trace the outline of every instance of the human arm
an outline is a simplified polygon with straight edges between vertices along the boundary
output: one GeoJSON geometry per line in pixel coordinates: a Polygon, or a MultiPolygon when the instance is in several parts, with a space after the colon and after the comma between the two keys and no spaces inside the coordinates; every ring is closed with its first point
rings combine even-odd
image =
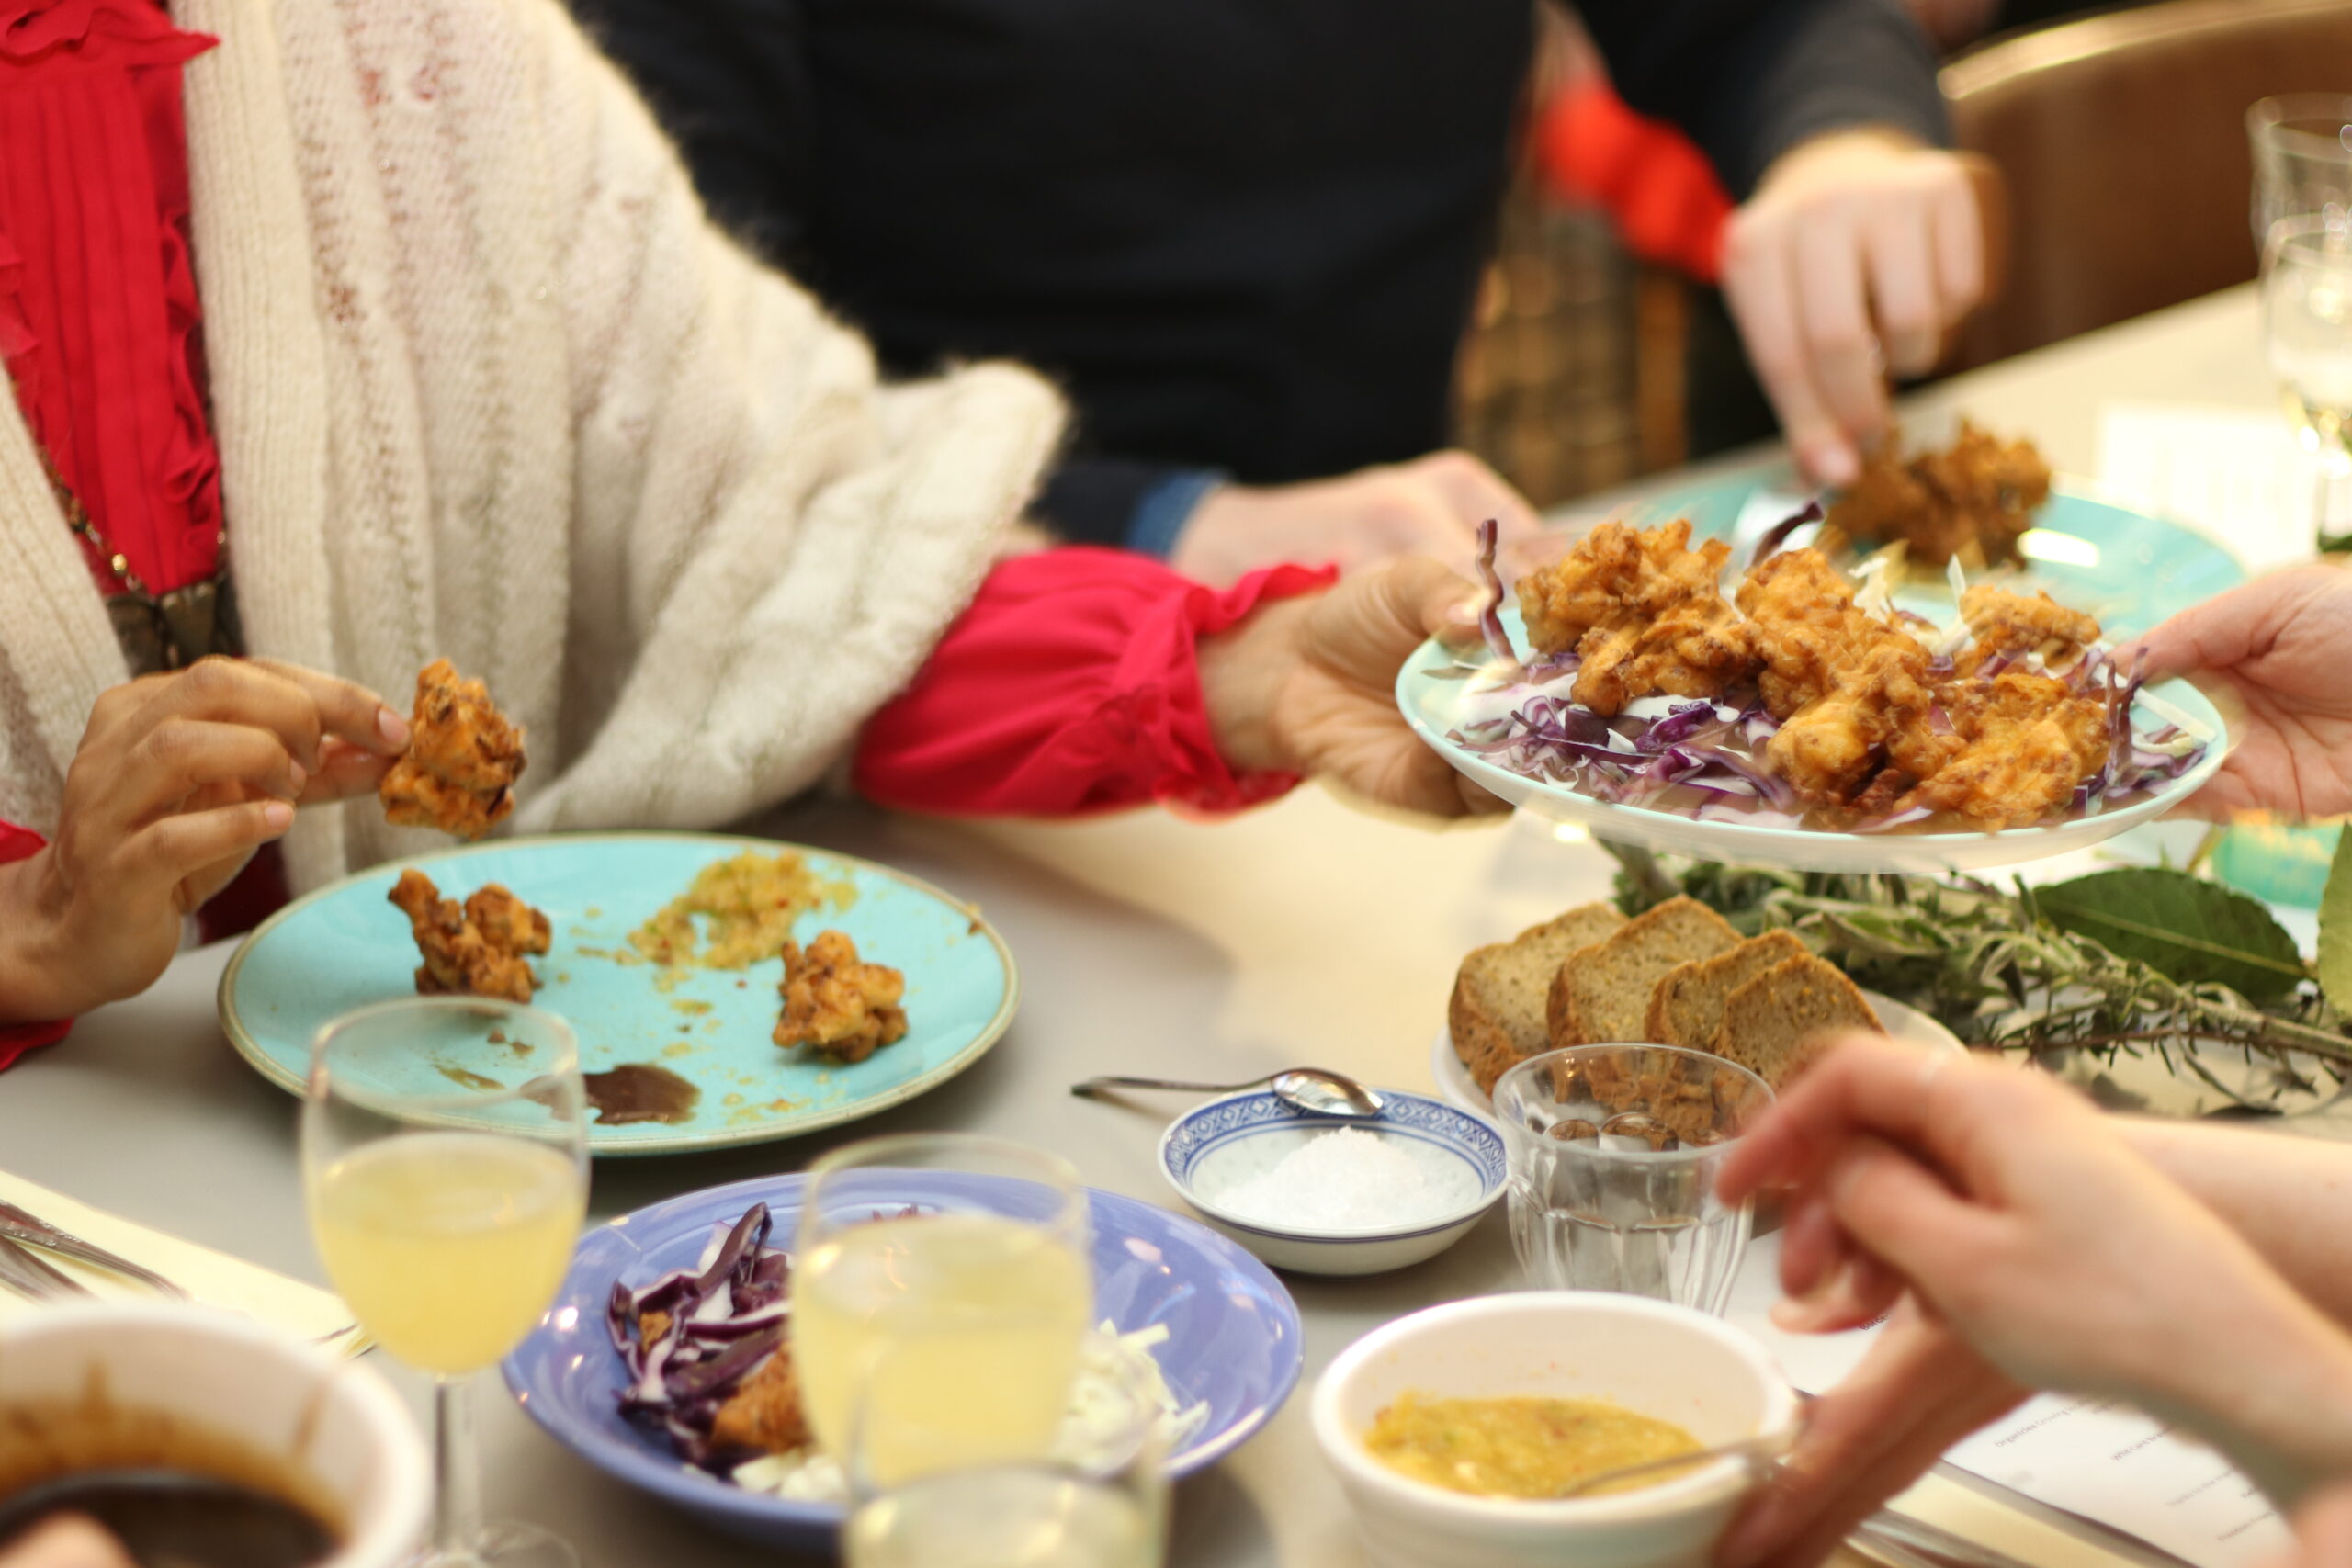
{"type": "Polygon", "coordinates": [[[55,831],[31,853],[0,865],[0,1026],[42,1024],[145,989],[177,949],[181,919],[226,886],[259,845],[284,833],[298,805],[330,801],[370,789],[407,739],[406,722],[362,687],[274,661],[207,660],[186,671],[125,682],[100,696],[66,776],[55,831]]]}
{"type": "Polygon", "coordinates": [[[77,1515],[47,1519],[0,1550],[0,1568],[135,1568],[117,1540],[93,1522],[77,1515]]]}
{"type": "Polygon", "coordinates": [[[1396,666],[1428,635],[1475,636],[1470,586],[1430,561],[1409,559],[1330,585],[1331,574],[1283,567],[1216,591],[1131,554],[1066,547],[1002,562],[908,691],[874,718],[860,743],[854,777],[862,792],[887,805],[957,814],[1079,815],[1156,802],[1227,812],[1280,795],[1304,773],[1326,773],[1368,796],[1442,816],[1493,807],[1405,728],[1390,694],[1396,666]]]}
{"type": "Polygon", "coordinates": [[[2183,675],[2208,679],[2235,696],[2241,708],[2238,742],[2218,775],[2189,803],[2189,811],[2222,820],[2238,811],[2267,810],[2295,817],[2325,818],[2352,813],[2352,685],[2343,679],[2344,649],[2352,644],[2352,573],[2333,565],[2312,564],[2274,572],[2211,598],[2171,617],[2141,640],[2151,681],[2183,675]]]}
{"type": "Polygon", "coordinates": [[[1736,1201],[1769,1185],[1793,1187],[1797,1212],[1826,1210],[1834,1225],[1793,1219],[1782,1256],[1782,1287],[1802,1302],[1860,1254],[1884,1270],[1883,1290],[1859,1292],[1839,1313],[1815,1313],[1806,1327],[1847,1327],[1906,1290],[2003,1375],[2024,1386],[2060,1389],[2127,1401],[2205,1436],[2282,1502],[2293,1502],[2324,1475],[2352,1471],[2352,1339],[2267,1266],[2220,1217],[2140,1157],[2087,1102],[2044,1075],[1995,1062],[1926,1055],[1876,1037],[1855,1036],[1817,1063],[1736,1147],[1724,1164],[1723,1192],[1736,1201]]]}

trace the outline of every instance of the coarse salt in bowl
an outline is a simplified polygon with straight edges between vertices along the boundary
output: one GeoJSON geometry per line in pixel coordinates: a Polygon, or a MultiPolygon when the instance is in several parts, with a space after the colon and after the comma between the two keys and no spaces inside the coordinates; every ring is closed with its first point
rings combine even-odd
{"type": "Polygon", "coordinates": [[[1171,1123],[1160,1141],[1160,1162],[1168,1179],[1205,1221],[1271,1265],[1302,1273],[1356,1276],[1398,1269],[1433,1256],[1460,1238],[1499,1197],[1508,1176],[1502,1140],[1489,1123],[1432,1099],[1384,1089],[1385,1107],[1378,1118],[1343,1120],[1308,1114],[1264,1090],[1230,1095],[1198,1106],[1171,1123]]]}

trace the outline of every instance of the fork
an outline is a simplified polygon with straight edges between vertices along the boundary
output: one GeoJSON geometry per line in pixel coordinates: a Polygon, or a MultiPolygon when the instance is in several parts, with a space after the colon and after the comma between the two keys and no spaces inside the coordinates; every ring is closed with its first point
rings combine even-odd
{"type": "Polygon", "coordinates": [[[89,1295],[85,1288],[5,1235],[0,1235],[0,1286],[26,1299],[38,1303],[70,1295],[89,1295]]]}
{"type": "Polygon", "coordinates": [[[16,1205],[0,1201],[0,1237],[25,1247],[41,1247],[143,1283],[169,1298],[184,1302],[191,1299],[188,1292],[171,1280],[50,1224],[16,1205]]]}

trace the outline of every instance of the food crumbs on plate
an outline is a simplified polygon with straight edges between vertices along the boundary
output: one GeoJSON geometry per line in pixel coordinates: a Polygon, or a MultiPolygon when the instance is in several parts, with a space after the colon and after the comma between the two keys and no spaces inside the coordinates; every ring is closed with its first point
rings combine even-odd
{"type": "Polygon", "coordinates": [[[820,878],[797,853],[747,852],[700,868],[685,891],[628,935],[628,943],[642,960],[657,963],[668,973],[696,967],[737,971],[777,954],[799,916],[822,908],[846,908],[854,898],[854,887],[847,880],[820,878]]]}
{"type": "Polygon", "coordinates": [[[747,987],[747,981],[740,978],[734,982],[735,988],[742,989],[747,987]]]}
{"type": "Polygon", "coordinates": [[[612,950],[583,945],[577,948],[577,952],[583,956],[610,959],[617,957],[612,950]]]}
{"type": "Polygon", "coordinates": [[[722,1099],[722,1105],[731,1107],[742,1105],[745,1101],[745,1097],[740,1093],[730,1092],[722,1099]]]}
{"type": "Polygon", "coordinates": [[[600,918],[604,912],[599,906],[591,905],[585,908],[584,914],[591,919],[600,918]]]}
{"type": "Polygon", "coordinates": [[[778,1099],[766,1103],[762,1109],[772,1113],[784,1113],[798,1108],[800,1102],[788,1099],[778,1099]]]}
{"type": "Polygon", "coordinates": [[[569,971],[558,971],[556,976],[557,984],[568,984],[571,978],[569,971]]]}
{"type": "Polygon", "coordinates": [[[501,1090],[506,1087],[502,1082],[455,1066],[439,1065],[437,1070],[446,1077],[468,1089],[484,1091],[501,1090]]]}
{"type": "MultiPolygon", "coordinates": [[[[1378,1413],[1363,1438],[1368,1450],[1390,1469],[1423,1483],[1476,1495],[1541,1500],[1600,1472],[1697,1452],[1702,1446],[1687,1429],[1603,1400],[1521,1396],[1436,1399],[1408,1390],[1378,1413]]],[[[1676,1478],[1679,1470],[1595,1488],[1596,1494],[1635,1490],[1676,1478]]]]}
{"type": "Polygon", "coordinates": [[[682,1013],[699,1016],[713,1011],[713,1003],[695,998],[681,998],[673,1000],[670,1004],[673,1010],[682,1013]]]}
{"type": "Polygon", "coordinates": [[[502,1030],[494,1028],[488,1032],[487,1039],[490,1043],[496,1044],[504,1044],[509,1043],[508,1038],[502,1030]]]}
{"type": "Polygon", "coordinates": [[[664,1047],[662,1055],[666,1057],[677,1057],[692,1054],[696,1048],[691,1042],[683,1041],[673,1043],[664,1047]]]}

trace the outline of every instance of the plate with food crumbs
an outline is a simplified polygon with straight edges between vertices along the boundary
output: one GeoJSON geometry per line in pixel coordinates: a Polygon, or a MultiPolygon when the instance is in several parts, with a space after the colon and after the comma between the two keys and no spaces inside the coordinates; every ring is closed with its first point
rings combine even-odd
{"type": "MultiPolygon", "coordinates": [[[[589,1148],[599,1156],[687,1152],[787,1137],[866,1117],[923,1093],[969,1066],[1004,1032],[1017,1003],[1017,972],[1001,937],[963,901],[886,866],[814,848],[729,836],[645,832],[489,841],[379,866],[296,900],[248,936],[224,972],[218,998],[224,1029],[238,1052],[268,1079],[299,1094],[317,1029],[344,1011],[400,996],[479,988],[549,1010],[578,1032],[593,1107],[589,1148]]],[[[420,1053],[419,1088],[507,1088],[530,1074],[528,1043],[486,1038],[478,1044],[440,1042],[420,1053]]]]}
{"type": "Polygon", "coordinates": [[[1772,528],[1741,549],[1678,518],[1648,527],[1613,519],[1590,528],[1554,560],[1504,582],[1487,524],[1479,567],[1488,594],[1472,648],[1425,643],[1399,671],[1396,698],[1409,725],[1456,769],[1510,803],[1628,844],[1705,859],[1844,872],[1951,872],[2017,864],[2089,847],[2181,806],[2220,769],[2233,739],[2219,710],[2188,681],[2144,682],[2137,657],[2094,615],[1999,572],[1971,578],[1957,556],[1946,559],[1941,600],[1909,585],[1900,548],[1862,556],[1796,543],[1793,530],[1772,528]]]}

